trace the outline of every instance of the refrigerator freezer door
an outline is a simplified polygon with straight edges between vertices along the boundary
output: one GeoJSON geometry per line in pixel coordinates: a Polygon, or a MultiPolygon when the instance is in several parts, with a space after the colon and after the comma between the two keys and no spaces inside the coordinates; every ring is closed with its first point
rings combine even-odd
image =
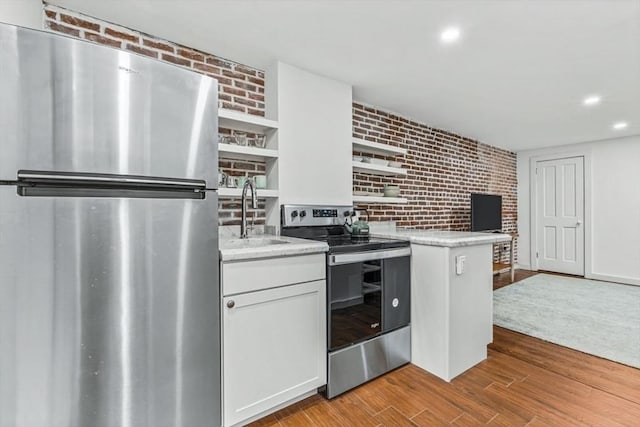
{"type": "Polygon", "coordinates": [[[217,188],[217,82],[213,79],[176,66],[114,49],[49,33],[0,24],[0,128],[2,132],[2,155],[0,159],[0,180],[15,180],[18,169],[90,173],[104,173],[198,179],[206,181],[208,188],[217,188]]]}
{"type": "Polygon", "coordinates": [[[218,427],[220,420],[220,353],[217,212],[217,194],[209,191],[203,200],[126,198],[20,197],[13,186],[0,186],[0,398],[0,426],[137,427],[218,427]]]}

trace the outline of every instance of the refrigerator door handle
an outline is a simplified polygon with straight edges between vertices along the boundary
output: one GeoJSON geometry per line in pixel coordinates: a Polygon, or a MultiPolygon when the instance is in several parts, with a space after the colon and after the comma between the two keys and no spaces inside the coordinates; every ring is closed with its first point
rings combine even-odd
{"type": "Polygon", "coordinates": [[[201,180],[129,175],[46,171],[18,170],[16,184],[20,196],[79,197],[113,197],[176,198],[204,199],[207,190],[205,181],[201,180]]]}
{"type": "Polygon", "coordinates": [[[205,181],[199,180],[129,175],[89,173],[46,171],[19,170],[17,174],[19,183],[37,183],[61,185],[88,186],[94,185],[107,186],[148,186],[168,188],[199,188],[203,190],[206,189],[205,181]]]}

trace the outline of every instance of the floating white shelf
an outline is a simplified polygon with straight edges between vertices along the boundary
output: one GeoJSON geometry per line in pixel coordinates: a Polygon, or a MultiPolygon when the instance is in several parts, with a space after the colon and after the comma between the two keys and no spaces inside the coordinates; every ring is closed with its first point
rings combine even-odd
{"type": "MultiPolygon", "coordinates": [[[[218,189],[218,193],[219,197],[229,197],[240,198],[242,195],[242,188],[229,188],[223,187],[218,189]]],[[[268,189],[257,189],[257,196],[260,200],[260,198],[277,198],[279,194],[278,190],[268,189]]]]}
{"type": "Polygon", "coordinates": [[[400,168],[396,168],[369,163],[359,162],[353,162],[353,171],[367,173],[371,174],[388,176],[399,175],[406,175],[408,170],[400,168]]]}
{"type": "Polygon", "coordinates": [[[233,110],[223,109],[218,109],[218,113],[219,127],[228,128],[254,133],[263,134],[268,131],[273,130],[278,128],[278,122],[273,120],[267,119],[263,117],[241,113],[233,110]]]}
{"type": "Polygon", "coordinates": [[[380,143],[368,141],[356,138],[353,138],[352,141],[354,150],[368,153],[381,155],[386,156],[390,156],[403,155],[407,154],[407,150],[403,148],[398,147],[380,143]]]}
{"type": "Polygon", "coordinates": [[[218,146],[219,148],[219,157],[227,159],[254,160],[258,160],[258,161],[278,158],[278,150],[260,148],[220,143],[218,146]]]}
{"type": "Polygon", "coordinates": [[[353,203],[364,203],[387,204],[405,204],[409,202],[406,198],[394,197],[372,196],[353,195],[353,203]]]}

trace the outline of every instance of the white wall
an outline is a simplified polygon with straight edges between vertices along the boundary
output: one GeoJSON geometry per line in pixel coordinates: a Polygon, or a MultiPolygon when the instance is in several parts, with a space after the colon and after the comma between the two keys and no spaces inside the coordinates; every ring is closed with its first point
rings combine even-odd
{"type": "Polygon", "coordinates": [[[42,0],[0,0],[0,22],[36,29],[43,29],[43,7],[42,0]]]}
{"type": "Polygon", "coordinates": [[[280,204],[311,204],[352,205],[352,89],[350,85],[334,80],[279,62],[265,71],[266,79],[266,116],[279,121],[278,140],[279,157],[278,164],[280,204]]]}
{"type": "Polygon", "coordinates": [[[519,267],[531,268],[532,264],[530,245],[531,241],[530,218],[530,168],[532,158],[550,155],[585,155],[585,208],[585,277],[640,285],[640,136],[629,137],[537,150],[519,152],[517,157],[518,197],[519,267]]]}

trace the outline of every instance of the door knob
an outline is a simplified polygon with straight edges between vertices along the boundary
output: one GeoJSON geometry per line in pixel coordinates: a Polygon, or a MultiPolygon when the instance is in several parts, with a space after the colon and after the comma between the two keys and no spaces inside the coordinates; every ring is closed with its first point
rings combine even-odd
{"type": "Polygon", "coordinates": [[[235,306],[235,302],[233,300],[229,300],[226,304],[228,308],[233,308],[235,306]]]}
{"type": "Polygon", "coordinates": [[[576,226],[580,226],[582,224],[582,220],[578,220],[576,224],[576,226]]]}

